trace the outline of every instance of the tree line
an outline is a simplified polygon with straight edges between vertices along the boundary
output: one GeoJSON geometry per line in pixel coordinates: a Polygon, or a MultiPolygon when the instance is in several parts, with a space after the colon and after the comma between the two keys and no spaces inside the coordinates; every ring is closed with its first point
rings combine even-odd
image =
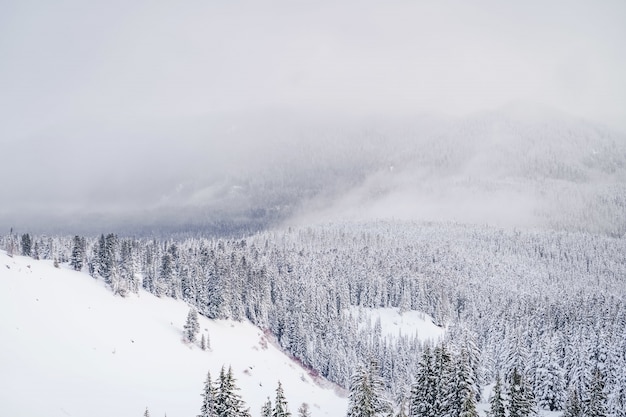
{"type": "Polygon", "coordinates": [[[532,393],[534,406],[549,410],[564,410],[574,395],[581,405],[589,403],[596,374],[601,374],[608,415],[622,417],[626,408],[626,311],[624,304],[626,268],[626,240],[580,232],[522,231],[450,224],[380,222],[364,224],[338,224],[260,233],[241,239],[136,239],[109,234],[96,237],[57,237],[5,235],[0,238],[4,249],[42,259],[51,259],[104,280],[115,294],[125,296],[143,289],[158,296],[183,299],[207,318],[247,319],[273,335],[282,349],[312,371],[348,388],[359,363],[368,358],[378,363],[386,394],[396,409],[409,401],[411,388],[419,374],[421,354],[435,342],[421,340],[417,334],[389,335],[382,331],[379,323],[363,322],[357,309],[393,307],[401,311],[416,310],[429,314],[437,325],[446,326],[446,342],[453,351],[467,351],[474,392],[502,377],[502,385],[510,384],[514,369],[522,377],[532,393]]]}

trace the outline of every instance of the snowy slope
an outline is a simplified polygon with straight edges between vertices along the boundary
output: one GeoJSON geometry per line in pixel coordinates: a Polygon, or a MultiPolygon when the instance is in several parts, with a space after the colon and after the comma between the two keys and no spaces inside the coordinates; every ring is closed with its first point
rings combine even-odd
{"type": "Polygon", "coordinates": [[[414,335],[423,342],[428,341],[435,343],[443,338],[446,329],[436,325],[431,317],[424,313],[416,311],[406,311],[402,312],[397,308],[379,308],[375,309],[358,307],[353,307],[350,312],[355,316],[359,318],[359,322],[363,325],[374,326],[377,321],[380,321],[381,331],[381,335],[393,338],[400,335],[413,337],[414,335]]]}
{"type": "Polygon", "coordinates": [[[191,417],[198,414],[201,401],[200,393],[208,370],[216,378],[222,365],[232,365],[240,392],[253,415],[258,415],[262,404],[268,396],[273,400],[278,379],[282,382],[290,409],[294,413],[302,402],[309,403],[313,416],[343,416],[347,408],[347,400],[344,393],[327,383],[322,387],[304,370],[265,340],[263,333],[251,324],[228,321],[212,321],[200,316],[201,330],[210,337],[211,351],[203,351],[198,347],[182,343],[182,330],[189,308],[182,302],[169,299],[160,299],[142,291],[139,297],[120,298],[105,289],[103,283],[83,273],[54,268],[50,261],[38,261],[23,257],[8,257],[4,251],[0,254],[0,416],[73,416],[108,417],[141,416],[147,405],[152,416],[191,417]]]}

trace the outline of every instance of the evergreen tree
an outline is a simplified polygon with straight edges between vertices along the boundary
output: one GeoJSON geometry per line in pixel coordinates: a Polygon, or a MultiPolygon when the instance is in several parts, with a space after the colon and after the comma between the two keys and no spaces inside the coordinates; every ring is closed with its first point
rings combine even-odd
{"type": "Polygon", "coordinates": [[[457,361],[455,377],[455,388],[454,390],[456,398],[452,406],[452,415],[463,417],[477,417],[478,415],[476,408],[476,395],[474,391],[474,383],[469,361],[469,356],[466,350],[462,350],[457,361]]]}
{"type": "Polygon", "coordinates": [[[216,406],[217,390],[214,386],[211,377],[210,373],[208,371],[203,392],[202,394],[203,400],[200,413],[197,417],[217,417],[216,406]]]}
{"type": "Polygon", "coordinates": [[[534,396],[523,375],[518,372],[517,368],[513,368],[509,390],[509,417],[526,417],[535,415],[536,411],[534,408],[534,396]]]}
{"type": "Polygon", "coordinates": [[[27,233],[28,234],[23,234],[21,237],[21,252],[22,256],[31,256],[32,245],[32,241],[31,236],[27,233]]]}
{"type": "Polygon", "coordinates": [[[41,256],[40,253],[41,252],[40,247],[40,243],[37,241],[36,240],[33,246],[33,251],[32,255],[33,259],[38,260],[39,260],[41,256]]]}
{"type": "Polygon", "coordinates": [[[272,417],[272,406],[270,398],[268,397],[266,402],[263,405],[261,411],[261,417],[272,417]]]}
{"type": "Polygon", "coordinates": [[[434,372],[433,359],[431,353],[430,348],[426,347],[419,362],[416,380],[411,389],[409,403],[409,417],[433,417],[436,397],[436,376],[434,372]]]}
{"type": "Polygon", "coordinates": [[[196,341],[200,326],[199,324],[197,311],[193,306],[189,311],[186,322],[184,326],[184,337],[186,341],[193,343],[196,341]]]}
{"type": "Polygon", "coordinates": [[[564,376],[563,371],[559,365],[553,348],[549,348],[549,353],[543,355],[544,359],[543,363],[536,371],[535,389],[538,405],[542,408],[554,411],[563,409],[565,400],[564,397],[565,388],[564,383],[564,376]]]}
{"type": "Polygon", "coordinates": [[[276,390],[276,395],[275,402],[272,415],[274,417],[288,417],[292,415],[288,410],[288,406],[281,383],[278,380],[278,386],[276,390]]]}
{"type": "Polygon", "coordinates": [[[569,395],[567,401],[565,405],[564,412],[562,417],[585,417],[583,407],[577,390],[574,388],[569,391],[569,395]]]}
{"type": "Polygon", "coordinates": [[[128,292],[138,293],[139,284],[136,277],[136,262],[132,244],[130,240],[125,239],[121,241],[120,249],[119,276],[120,280],[119,289],[120,294],[124,295],[128,292]]]}
{"type": "Polygon", "coordinates": [[[489,417],[506,417],[506,411],[503,398],[502,393],[501,381],[499,375],[496,378],[496,382],[492,394],[492,396],[489,401],[490,403],[490,410],[489,417]]]}
{"type": "Polygon", "coordinates": [[[85,240],[76,234],[73,239],[73,243],[72,252],[70,260],[70,264],[74,270],[78,271],[82,270],[84,264],[85,252],[85,240]]]}
{"type": "Polygon", "coordinates": [[[216,413],[217,417],[240,417],[248,414],[244,407],[244,403],[237,391],[240,389],[236,386],[231,367],[230,366],[227,373],[222,366],[219,377],[219,387],[215,402],[216,406],[216,413]]]}
{"type": "Polygon", "coordinates": [[[150,414],[147,406],[146,408],[143,415],[145,417],[150,417],[150,414]]]}
{"type": "Polygon", "coordinates": [[[588,400],[585,405],[585,417],[607,417],[608,413],[606,408],[607,398],[604,392],[605,384],[603,375],[600,370],[596,368],[594,371],[589,393],[588,400]]]}
{"type": "Polygon", "coordinates": [[[452,415],[454,411],[454,405],[456,401],[456,389],[454,379],[454,369],[452,365],[452,357],[444,344],[437,346],[434,350],[434,357],[435,391],[435,399],[433,409],[433,416],[443,416],[452,415]]]}
{"type": "Polygon", "coordinates": [[[298,409],[298,417],[311,417],[310,408],[308,404],[309,403],[302,403],[300,407],[298,409]]]}
{"type": "Polygon", "coordinates": [[[360,366],[352,378],[350,387],[348,417],[374,417],[385,416],[391,412],[391,407],[388,401],[384,397],[384,385],[378,374],[378,366],[375,361],[371,361],[369,367],[360,366]]]}

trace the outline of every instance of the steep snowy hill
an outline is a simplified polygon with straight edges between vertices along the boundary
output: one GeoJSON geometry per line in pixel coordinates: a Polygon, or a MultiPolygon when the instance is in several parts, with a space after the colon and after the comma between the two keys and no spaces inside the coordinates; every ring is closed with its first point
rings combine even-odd
{"type": "Polygon", "coordinates": [[[201,332],[210,338],[210,352],[182,342],[182,330],[189,308],[185,303],[167,298],[160,299],[146,292],[126,298],[116,297],[99,282],[86,274],[54,267],[50,261],[38,261],[24,257],[8,257],[4,251],[0,254],[0,416],[25,416],[46,415],[52,417],[141,416],[147,406],[152,416],[188,417],[197,415],[200,409],[203,384],[209,369],[214,379],[223,365],[232,367],[242,396],[253,415],[258,415],[262,404],[268,396],[273,400],[278,379],[282,384],[293,414],[303,401],[309,404],[313,416],[332,416],[343,415],[348,406],[345,394],[327,382],[318,380],[268,342],[262,331],[248,323],[229,321],[212,321],[200,316],[201,332]]]}

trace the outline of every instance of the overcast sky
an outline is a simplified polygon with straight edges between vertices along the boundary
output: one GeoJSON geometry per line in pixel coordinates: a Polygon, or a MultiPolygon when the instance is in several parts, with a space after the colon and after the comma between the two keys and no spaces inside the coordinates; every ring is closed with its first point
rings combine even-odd
{"type": "Polygon", "coordinates": [[[103,204],[123,210],[126,202],[155,205],[165,188],[176,186],[179,171],[213,169],[223,162],[219,151],[230,146],[231,160],[243,144],[229,145],[201,121],[219,119],[220,114],[248,115],[269,109],[317,109],[337,114],[431,114],[464,115],[518,101],[547,106],[626,131],[626,1],[476,1],[350,1],[302,0],[278,1],[201,0],[164,1],[0,0],[0,131],[2,192],[2,212],[10,218],[25,208],[36,211],[103,204]],[[105,171],[113,165],[118,171],[111,179],[105,171]]]}

